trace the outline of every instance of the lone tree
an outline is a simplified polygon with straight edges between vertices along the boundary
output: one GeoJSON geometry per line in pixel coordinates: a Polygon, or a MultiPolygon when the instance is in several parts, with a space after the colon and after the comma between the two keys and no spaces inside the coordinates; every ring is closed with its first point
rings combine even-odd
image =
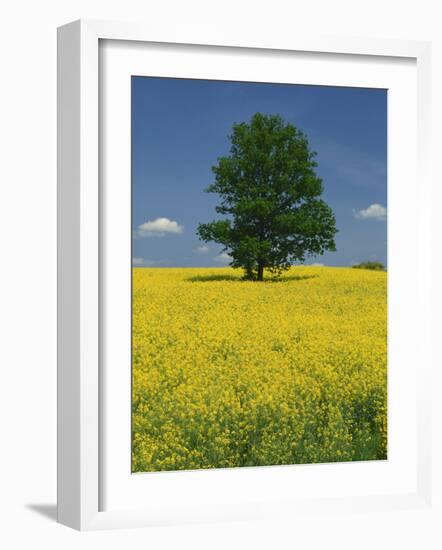
{"type": "Polygon", "coordinates": [[[249,123],[240,123],[233,126],[229,156],[219,158],[217,164],[211,168],[216,179],[205,191],[219,194],[221,200],[215,212],[228,217],[205,224],[199,224],[197,231],[199,238],[205,242],[212,241],[222,244],[232,259],[229,265],[244,268],[247,279],[262,281],[265,269],[278,275],[290,267],[293,262],[304,262],[307,255],[323,254],[327,250],[336,250],[334,237],[337,232],[334,215],[331,209],[320,197],[323,191],[322,180],[316,176],[315,152],[311,151],[305,134],[290,123],[285,123],[281,117],[256,113],[249,123]]]}

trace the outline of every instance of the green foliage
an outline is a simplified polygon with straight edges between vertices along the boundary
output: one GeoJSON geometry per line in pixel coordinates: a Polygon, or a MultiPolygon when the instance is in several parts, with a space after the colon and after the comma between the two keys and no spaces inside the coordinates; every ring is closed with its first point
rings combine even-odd
{"type": "Polygon", "coordinates": [[[379,271],[385,271],[385,267],[381,262],[373,261],[366,261],[368,262],[363,262],[359,264],[353,265],[352,267],[356,269],[365,269],[379,271]]]}
{"type": "Polygon", "coordinates": [[[219,158],[212,170],[216,179],[205,191],[219,194],[221,201],[215,211],[226,218],[198,226],[197,232],[201,240],[219,242],[232,258],[231,267],[244,267],[246,278],[263,280],[264,268],[278,275],[294,262],[304,262],[307,255],[321,255],[327,250],[336,250],[334,238],[337,231],[333,211],[320,197],[323,191],[322,181],[316,174],[315,152],[310,151],[308,141],[304,133],[291,124],[285,123],[281,117],[256,113],[249,123],[240,123],[233,126],[229,156],[219,158]]]}

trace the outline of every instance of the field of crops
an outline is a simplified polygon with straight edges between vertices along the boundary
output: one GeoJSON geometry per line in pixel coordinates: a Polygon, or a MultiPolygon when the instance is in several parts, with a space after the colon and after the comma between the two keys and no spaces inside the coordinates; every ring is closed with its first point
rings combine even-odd
{"type": "Polygon", "coordinates": [[[387,457],[387,273],[347,268],[294,267],[278,281],[248,282],[241,280],[241,272],[230,268],[133,268],[133,453],[132,468],[133,472],[383,459],[387,457]]]}

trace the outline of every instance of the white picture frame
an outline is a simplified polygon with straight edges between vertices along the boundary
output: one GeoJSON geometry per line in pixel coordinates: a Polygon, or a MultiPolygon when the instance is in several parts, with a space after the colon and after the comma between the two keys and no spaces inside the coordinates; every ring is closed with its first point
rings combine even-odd
{"type": "MultiPolygon", "coordinates": [[[[212,44],[205,36],[187,36],[185,31],[167,36],[156,36],[151,29],[132,24],[91,21],[76,21],[60,28],[58,32],[58,235],[58,522],[80,530],[144,526],[173,523],[285,515],[326,511],[330,508],[347,511],[429,506],[431,499],[430,373],[434,361],[431,345],[431,182],[429,166],[431,103],[430,98],[430,43],[420,42],[374,40],[340,37],[281,37],[278,43],[267,44],[264,38],[251,43],[226,35],[225,41],[212,44]],[[131,507],[122,501],[110,510],[103,510],[101,485],[104,479],[102,455],[104,451],[101,415],[105,414],[100,349],[103,264],[102,260],[100,212],[103,207],[100,183],[100,44],[102,40],[135,43],[175,45],[174,52],[192,46],[205,48],[206,55],[217,48],[228,48],[229,55],[265,52],[283,56],[289,52],[309,52],[316,55],[353,56],[369,56],[387,60],[411,59],[416,64],[417,106],[416,156],[419,186],[418,235],[419,259],[415,277],[419,284],[415,287],[420,347],[426,350],[415,386],[416,404],[416,489],[411,491],[380,494],[320,496],[293,501],[266,496],[236,508],[227,502],[217,507],[198,501],[186,510],[167,506],[167,500],[159,511],[152,507],[131,507]]],[[[236,482],[252,474],[235,471],[236,482]]],[[[279,470],[280,483],[284,483],[285,470],[279,470]]],[[[168,484],[173,485],[178,478],[168,476],[168,484]]],[[[198,472],[199,477],[212,474],[207,472],[198,472]]]]}

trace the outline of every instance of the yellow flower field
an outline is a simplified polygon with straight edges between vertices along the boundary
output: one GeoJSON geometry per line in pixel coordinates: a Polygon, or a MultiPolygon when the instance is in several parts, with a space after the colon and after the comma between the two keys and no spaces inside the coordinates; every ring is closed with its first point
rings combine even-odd
{"type": "Polygon", "coordinates": [[[350,268],[294,267],[278,281],[269,279],[263,283],[242,281],[242,272],[228,268],[133,268],[133,453],[132,468],[133,472],[383,459],[387,456],[387,273],[350,268]]]}

